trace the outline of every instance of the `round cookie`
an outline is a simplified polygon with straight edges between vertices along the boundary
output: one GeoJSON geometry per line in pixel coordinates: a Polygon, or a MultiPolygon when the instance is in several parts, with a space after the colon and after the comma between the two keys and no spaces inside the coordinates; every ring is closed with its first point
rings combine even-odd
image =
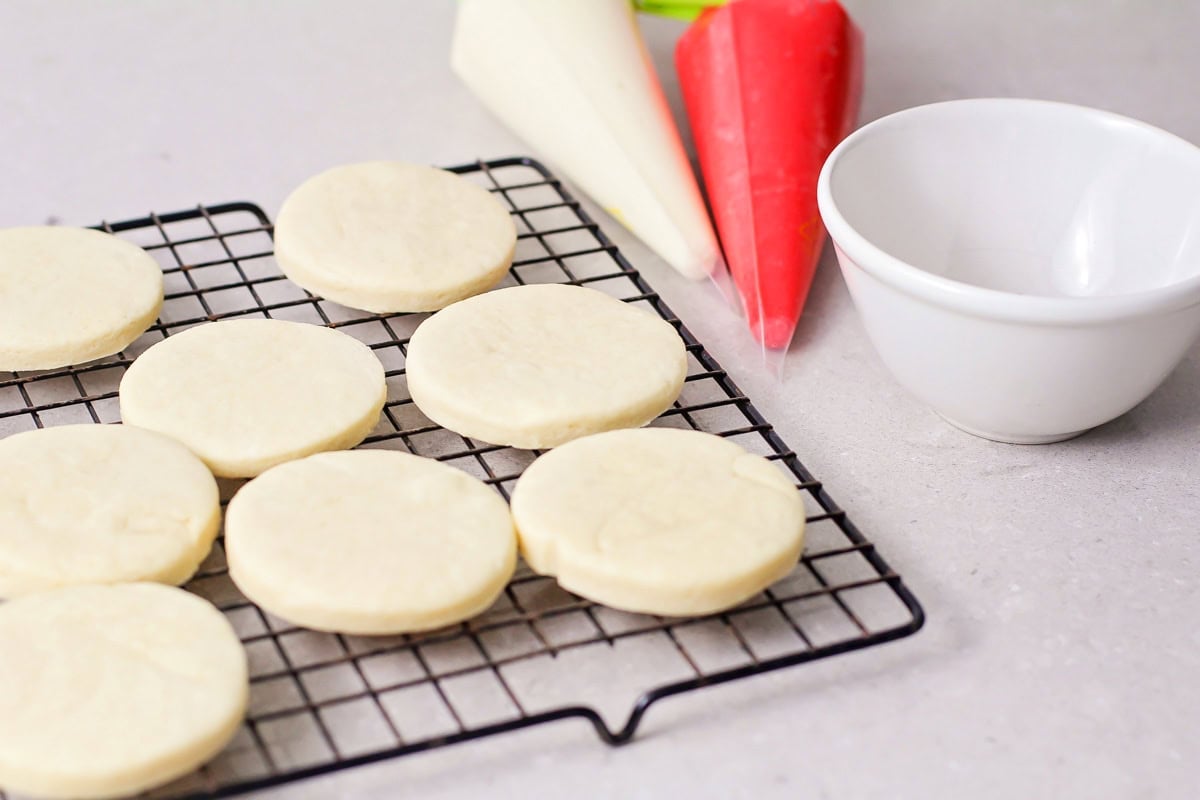
{"type": "Polygon", "coordinates": [[[127,426],[85,424],[26,431],[0,440],[0,546],[0,597],[12,597],[74,584],[146,581],[179,584],[191,577],[210,550],[221,520],[217,483],[203,463],[178,442],[156,433],[127,426]]]}
{"type": "Polygon", "coordinates": [[[643,426],[670,407],[681,391],[687,371],[686,349],[672,324],[595,290],[568,285],[546,284],[505,288],[463,301],[438,312],[420,325],[409,343],[406,366],[408,385],[414,403],[429,419],[453,431],[486,442],[525,448],[550,448],[584,435],[612,429],[643,426]]]}
{"type": "Polygon", "coordinates": [[[318,630],[366,635],[391,634],[434,629],[472,617],[489,607],[510,579],[516,561],[516,539],[507,505],[495,491],[462,471],[433,460],[394,451],[362,450],[319,454],[272,469],[244,486],[228,505],[225,544],[231,577],[245,595],[269,612],[298,625],[318,630]]]}
{"type": "Polygon", "coordinates": [[[43,370],[81,363],[120,352],[154,323],[163,303],[163,276],[155,260],[141,248],[109,234],[82,228],[46,226],[0,229],[0,371],[43,370]]]}
{"type": "Polygon", "coordinates": [[[206,601],[177,588],[141,583],[115,586],[75,586],[24,597],[0,605],[0,787],[7,791],[47,798],[106,798],[138,793],[190,772],[222,749],[239,727],[247,704],[248,676],[246,657],[237,636],[222,614],[206,601]]]}
{"type": "Polygon", "coordinates": [[[508,211],[490,192],[452,173],[421,165],[398,162],[370,162],[336,167],[307,180],[284,201],[275,224],[275,256],[286,276],[310,292],[350,307],[380,313],[436,310],[482,291],[497,283],[512,264],[517,232],[508,211]]]}
{"type": "Polygon", "coordinates": [[[176,334],[149,348],[127,370],[118,389],[123,422],[163,433],[187,445],[218,477],[251,477],[274,465],[321,451],[348,448],[358,443],[376,426],[386,395],[384,370],[370,348],[349,336],[322,326],[277,320],[243,319],[202,325],[176,334]]]}
{"type": "Polygon", "coordinates": [[[603,433],[573,441],[538,458],[519,479],[512,496],[512,511],[525,561],[537,573],[556,576],[563,588],[602,604],[629,611],[672,616],[702,615],[726,609],[746,600],[789,572],[796,564],[802,549],[805,511],[797,488],[770,462],[721,437],[690,430],[651,428],[603,433]]]}

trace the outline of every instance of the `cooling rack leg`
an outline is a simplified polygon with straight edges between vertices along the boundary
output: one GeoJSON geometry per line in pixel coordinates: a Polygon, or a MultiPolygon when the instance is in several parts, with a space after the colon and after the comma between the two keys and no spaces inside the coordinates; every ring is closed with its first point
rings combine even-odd
{"type": "MultiPolygon", "coordinates": [[[[589,721],[602,741],[613,746],[623,744],[630,738],[637,726],[637,722],[631,718],[630,722],[618,733],[613,732],[594,709],[584,706],[571,706],[525,717],[506,723],[502,723],[482,729],[488,732],[502,732],[565,719],[581,717],[589,721]]],[[[476,738],[487,734],[478,733],[463,738],[476,738]]],[[[636,716],[640,717],[640,712],[635,712],[636,716]]]]}

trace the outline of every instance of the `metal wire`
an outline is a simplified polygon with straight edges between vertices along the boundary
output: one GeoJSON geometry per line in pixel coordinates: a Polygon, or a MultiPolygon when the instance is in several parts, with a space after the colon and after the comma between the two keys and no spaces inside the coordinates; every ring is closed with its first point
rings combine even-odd
{"type": "MultiPolygon", "coordinates": [[[[922,626],[924,617],[919,602],[718,364],[664,304],[571,195],[541,164],[527,158],[509,158],[451,168],[490,189],[508,205],[519,230],[517,257],[506,283],[562,282],[590,286],[657,313],[679,329],[689,353],[690,370],[682,397],[654,424],[701,429],[724,436],[778,463],[794,479],[809,508],[806,552],[793,572],[761,595],[726,613],[699,619],[671,619],[613,612],[563,592],[550,580],[521,567],[496,606],[476,620],[429,634],[369,639],[313,633],[272,618],[242,597],[227,575],[221,541],[188,588],[216,603],[237,628],[251,658],[251,706],[244,728],[223,754],[197,773],[158,792],[157,797],[218,797],[568,718],[585,718],[604,742],[615,746],[631,740],[648,708],[667,697],[908,636],[922,626]],[[600,660],[639,645],[675,654],[678,670],[646,670],[622,724],[612,728],[593,705],[548,701],[512,671],[530,665],[560,679],[571,670],[561,665],[567,653],[600,660]]],[[[435,426],[414,407],[405,387],[404,358],[409,336],[423,315],[375,315],[358,312],[313,297],[285,280],[272,260],[271,224],[264,211],[251,203],[226,203],[97,226],[138,243],[161,261],[168,292],[159,322],[124,353],[82,366],[0,376],[0,436],[26,428],[74,422],[117,422],[117,386],[123,369],[150,344],[191,325],[235,317],[260,316],[307,321],[339,329],[368,343],[385,364],[390,394],[379,426],[362,446],[404,449],[461,467],[492,485],[507,498],[513,483],[536,454],[478,442],[435,426]]]]}

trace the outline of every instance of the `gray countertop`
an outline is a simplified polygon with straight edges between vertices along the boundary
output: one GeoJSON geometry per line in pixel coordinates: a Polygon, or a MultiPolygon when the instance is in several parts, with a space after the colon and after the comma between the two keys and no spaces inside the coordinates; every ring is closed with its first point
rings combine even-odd
{"type": "MultiPolygon", "coordinates": [[[[600,745],[585,726],[570,722],[277,788],[263,797],[423,797],[1028,797],[1192,797],[1200,793],[1200,591],[1196,575],[1200,562],[1200,348],[1195,349],[1157,393],[1129,414],[1075,441],[1036,448],[993,444],[953,430],[894,385],[868,344],[830,253],[826,254],[782,380],[766,374],[740,322],[710,293],[680,279],[607,216],[593,209],[605,228],[876,543],[926,606],[929,623],[913,638],[669,701],[651,711],[638,742],[616,751],[600,745]]],[[[0,7],[0,225],[96,222],[226,200],[253,199],[273,214],[286,193],[308,175],[335,164],[383,157],[442,164],[527,152],[450,74],[446,61],[454,4],[440,0],[329,3],[220,0],[161,2],[7,2],[0,7]]],[[[1098,106],[1140,118],[1200,143],[1200,4],[1189,2],[845,0],[866,35],[868,57],[863,121],[918,103],[968,96],[1034,96],[1098,106]]],[[[670,52],[681,25],[648,19],[647,37],[678,112],[670,52]]]]}

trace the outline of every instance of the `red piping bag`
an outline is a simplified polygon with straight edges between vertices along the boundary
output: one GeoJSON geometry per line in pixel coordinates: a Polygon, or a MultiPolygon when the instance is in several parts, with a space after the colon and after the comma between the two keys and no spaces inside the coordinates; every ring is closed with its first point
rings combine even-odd
{"type": "Polygon", "coordinates": [[[826,237],[817,209],[816,184],[822,164],[835,145],[851,131],[858,113],[862,72],[862,36],[836,0],[734,0],[727,5],[707,9],[680,38],[675,53],[678,76],[720,239],[752,333],[767,349],[784,349],[790,344],[826,237]]]}

